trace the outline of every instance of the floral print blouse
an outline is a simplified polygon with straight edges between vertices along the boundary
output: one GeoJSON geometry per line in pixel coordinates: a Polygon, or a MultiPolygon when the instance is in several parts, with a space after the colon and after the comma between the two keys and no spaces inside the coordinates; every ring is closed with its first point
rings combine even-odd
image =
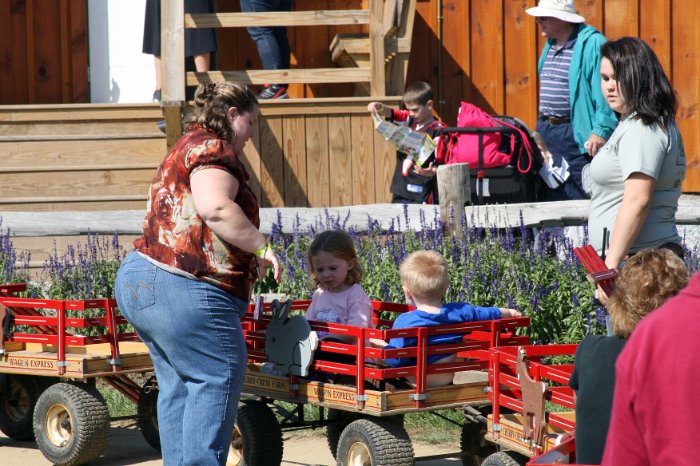
{"type": "Polygon", "coordinates": [[[239,181],[239,189],[234,201],[241,207],[246,217],[259,228],[259,206],[256,198],[248,185],[249,176],[245,168],[234,152],[232,144],[220,138],[214,133],[199,127],[186,134],[174,145],[157,170],[150,187],[146,216],[143,223],[143,236],[134,242],[136,250],[167,266],[174,267],[223,288],[235,297],[248,301],[252,283],[257,275],[254,255],[244,251],[220,239],[206,224],[196,211],[191,190],[190,177],[194,172],[204,169],[222,169],[233,175],[239,181]]]}

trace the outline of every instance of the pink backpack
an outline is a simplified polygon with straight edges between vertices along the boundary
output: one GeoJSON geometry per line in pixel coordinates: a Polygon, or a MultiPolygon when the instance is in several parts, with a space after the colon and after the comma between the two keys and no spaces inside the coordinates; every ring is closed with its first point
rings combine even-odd
{"type": "Polygon", "coordinates": [[[478,156],[479,152],[479,135],[475,133],[450,133],[444,162],[448,164],[455,163],[469,163],[470,169],[499,167],[510,164],[517,159],[517,168],[522,173],[528,173],[532,168],[532,156],[533,150],[528,137],[521,129],[493,117],[475,105],[462,101],[457,118],[457,128],[487,128],[503,126],[511,129],[520,134],[523,143],[520,147],[520,151],[525,150],[528,162],[525,167],[521,166],[521,154],[513,154],[516,150],[515,137],[510,138],[510,148],[508,152],[501,152],[502,132],[483,133],[483,163],[479,164],[478,156]]]}

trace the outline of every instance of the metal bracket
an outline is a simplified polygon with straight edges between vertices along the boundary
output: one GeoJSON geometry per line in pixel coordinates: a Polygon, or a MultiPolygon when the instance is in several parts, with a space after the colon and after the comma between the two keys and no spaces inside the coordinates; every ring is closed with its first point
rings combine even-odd
{"type": "Polygon", "coordinates": [[[356,401],[364,402],[368,401],[369,398],[367,394],[363,394],[365,395],[355,395],[356,401]]]}
{"type": "Polygon", "coordinates": [[[500,432],[502,431],[502,427],[500,423],[493,423],[492,426],[492,431],[495,432],[500,432]]]}
{"type": "Polygon", "coordinates": [[[56,362],[56,366],[59,367],[66,367],[68,366],[68,362],[64,360],[65,361],[60,361],[60,360],[56,362]]]}
{"type": "Polygon", "coordinates": [[[289,390],[292,391],[297,391],[299,388],[299,384],[289,384],[289,390]]]}
{"type": "Polygon", "coordinates": [[[411,399],[415,401],[420,401],[427,400],[430,395],[429,393],[421,393],[415,394],[415,393],[409,395],[409,399],[411,399]]]}
{"type": "Polygon", "coordinates": [[[122,360],[118,358],[114,359],[111,358],[107,360],[108,364],[112,365],[121,366],[122,364],[122,360]]]}

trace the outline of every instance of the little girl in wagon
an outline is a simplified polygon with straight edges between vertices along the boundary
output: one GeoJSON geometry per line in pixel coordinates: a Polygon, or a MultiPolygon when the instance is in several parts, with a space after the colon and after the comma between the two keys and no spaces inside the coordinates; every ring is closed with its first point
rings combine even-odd
{"type": "MultiPolygon", "coordinates": [[[[311,320],[370,328],[374,327],[372,319],[372,306],[369,298],[360,284],[363,276],[363,270],[359,263],[352,239],[348,233],[340,230],[330,230],[318,234],[311,243],[307,255],[312,279],[317,288],[313,295],[311,303],[306,313],[306,319],[311,320]]],[[[342,339],[340,335],[332,335],[333,338],[352,344],[352,337],[342,339]]],[[[319,332],[319,339],[328,339],[332,336],[325,332],[319,332]]]]}

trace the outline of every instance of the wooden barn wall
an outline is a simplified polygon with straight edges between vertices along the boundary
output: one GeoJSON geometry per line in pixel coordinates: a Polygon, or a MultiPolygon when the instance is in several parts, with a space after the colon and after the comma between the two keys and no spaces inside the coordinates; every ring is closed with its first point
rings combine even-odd
{"type": "Polygon", "coordinates": [[[87,0],[0,0],[0,7],[0,85],[0,105],[47,103],[80,103],[89,102],[87,19],[87,0]]]}
{"type": "MultiPolygon", "coordinates": [[[[537,31],[534,19],[523,12],[537,0],[418,0],[408,80],[428,80],[436,91],[436,111],[445,122],[453,123],[460,100],[469,100],[494,113],[517,116],[532,128],[537,112],[537,90],[536,61],[544,41],[537,31]]],[[[291,116],[269,114],[261,124],[258,137],[259,155],[247,153],[264,205],[337,205],[343,203],[379,202],[387,199],[388,181],[386,170],[363,172],[369,165],[354,164],[350,157],[365,150],[359,146],[370,140],[354,141],[354,134],[370,121],[360,111],[348,114],[291,116]],[[361,193],[368,178],[385,180],[366,193],[361,193]],[[267,140],[267,133],[274,134],[274,140],[267,140]]],[[[89,102],[87,75],[87,0],[1,0],[0,19],[5,27],[0,37],[0,104],[89,102]]],[[[656,50],[679,95],[680,105],[678,116],[688,157],[688,171],[684,192],[700,192],[700,121],[698,117],[700,26],[696,0],[576,0],[577,7],[590,23],[612,38],[628,35],[643,37],[656,50]]],[[[328,46],[337,32],[359,31],[359,26],[289,28],[293,67],[332,67],[328,46]]],[[[255,46],[244,29],[219,29],[218,69],[261,69],[255,46]]],[[[291,97],[337,97],[354,95],[352,85],[291,85],[291,97]]],[[[366,8],[367,0],[295,0],[297,10],[366,8]]],[[[238,11],[239,0],[217,0],[219,11],[238,11]]]]}
{"type": "MultiPolygon", "coordinates": [[[[418,0],[407,82],[425,80],[431,83],[436,93],[436,111],[446,123],[454,123],[460,100],[468,100],[493,113],[516,116],[533,128],[536,121],[538,92],[536,62],[544,42],[537,29],[534,18],[525,14],[525,9],[536,5],[537,0],[418,0]]],[[[688,169],[684,192],[700,192],[700,120],[698,116],[700,61],[700,15],[694,14],[699,4],[694,0],[575,0],[578,11],[594,26],[611,39],[627,35],[639,36],[650,44],[659,56],[679,95],[680,107],[678,116],[688,156],[688,169]]],[[[344,26],[340,27],[300,27],[289,30],[293,65],[299,67],[331,67],[328,45],[336,33],[361,29],[344,26]]],[[[227,29],[219,31],[219,69],[260,69],[261,65],[254,45],[245,30],[227,29]]],[[[321,97],[353,94],[353,85],[293,85],[290,90],[291,97],[321,97]]],[[[366,0],[296,0],[296,10],[335,9],[366,7],[366,0]]],[[[238,11],[238,0],[218,0],[219,11],[238,11]]]]}

